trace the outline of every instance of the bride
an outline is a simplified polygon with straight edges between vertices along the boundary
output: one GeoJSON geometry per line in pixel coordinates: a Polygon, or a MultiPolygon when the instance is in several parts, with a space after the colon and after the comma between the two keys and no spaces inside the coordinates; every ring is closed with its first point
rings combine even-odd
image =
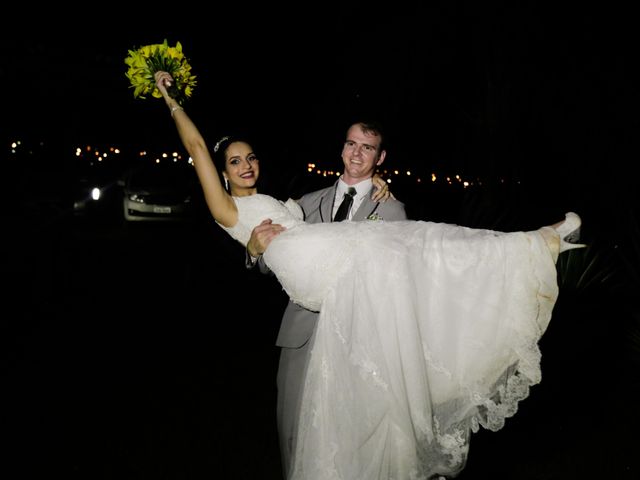
{"type": "Polygon", "coordinates": [[[555,262],[562,251],[583,246],[573,242],[580,227],[580,217],[569,212],[563,222],[528,232],[503,232],[421,221],[304,223],[302,210],[293,199],[286,202],[258,193],[254,185],[241,196],[231,196],[221,182],[228,168],[241,159],[256,159],[249,144],[242,141],[225,142],[225,148],[214,147],[214,154],[224,160],[225,169],[218,172],[205,142],[194,123],[167,91],[173,80],[167,72],[157,72],[155,81],[169,108],[182,141],[192,159],[213,219],[235,239],[246,245],[253,228],[267,217],[287,228],[270,243],[263,258],[292,300],[320,314],[306,376],[293,458],[289,467],[290,479],[393,480],[426,480],[438,475],[454,476],[465,467],[471,433],[482,427],[496,431],[517,411],[519,401],[528,396],[529,387],[541,381],[539,340],[547,328],[558,293],[555,262]]]}

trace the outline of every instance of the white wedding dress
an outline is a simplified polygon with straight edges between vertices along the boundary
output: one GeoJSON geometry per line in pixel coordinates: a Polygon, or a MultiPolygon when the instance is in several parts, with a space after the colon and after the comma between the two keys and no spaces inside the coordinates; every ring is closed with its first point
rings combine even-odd
{"type": "Polygon", "coordinates": [[[240,214],[236,227],[224,229],[245,246],[253,228],[267,217],[287,227],[269,246],[263,257],[293,301],[320,313],[308,366],[290,478],[298,480],[426,480],[435,475],[455,475],[465,466],[470,434],[481,426],[496,431],[517,411],[518,402],[528,396],[529,387],[541,381],[540,352],[537,343],[547,327],[558,293],[555,260],[540,231],[508,233],[421,221],[374,221],[304,224],[300,207],[292,199],[285,203],[261,194],[234,198],[240,214]]]}

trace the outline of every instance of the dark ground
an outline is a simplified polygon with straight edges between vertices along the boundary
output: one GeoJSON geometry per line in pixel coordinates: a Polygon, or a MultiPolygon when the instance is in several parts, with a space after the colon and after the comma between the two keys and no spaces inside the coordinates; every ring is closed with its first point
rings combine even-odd
{"type": "MultiPolygon", "coordinates": [[[[210,221],[190,225],[124,225],[121,221],[81,220],[46,211],[38,220],[14,218],[5,257],[8,274],[2,336],[4,409],[2,419],[4,479],[64,478],[69,479],[277,479],[281,478],[275,420],[277,352],[274,342],[286,298],[275,281],[243,269],[243,251],[210,221]]],[[[561,294],[552,323],[543,339],[543,379],[501,432],[480,431],[472,440],[468,466],[459,479],[581,479],[610,478],[628,480],[640,478],[637,433],[640,423],[640,374],[622,328],[625,308],[614,308],[602,296],[582,303],[561,294]]]]}

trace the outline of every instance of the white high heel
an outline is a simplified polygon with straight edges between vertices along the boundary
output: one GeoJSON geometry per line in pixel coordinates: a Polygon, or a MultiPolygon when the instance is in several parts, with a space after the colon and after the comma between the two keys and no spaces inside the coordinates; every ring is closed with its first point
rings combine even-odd
{"type": "Polygon", "coordinates": [[[554,228],[560,238],[560,245],[559,254],[572,249],[583,248],[587,246],[586,244],[576,243],[580,237],[581,218],[575,212],[569,212],[565,214],[565,219],[561,224],[554,228]]]}

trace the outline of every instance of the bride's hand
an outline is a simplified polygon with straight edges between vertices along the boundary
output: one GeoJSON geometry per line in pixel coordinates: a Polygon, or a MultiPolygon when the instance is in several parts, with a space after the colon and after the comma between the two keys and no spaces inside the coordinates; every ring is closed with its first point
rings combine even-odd
{"type": "Polygon", "coordinates": [[[168,72],[164,71],[157,71],[154,75],[157,87],[163,95],[167,93],[167,89],[171,87],[173,80],[172,76],[168,72]]]}
{"type": "Polygon", "coordinates": [[[378,202],[384,202],[390,198],[395,199],[395,196],[391,193],[387,182],[381,177],[376,173],[372,178],[374,189],[372,196],[372,200],[378,202]]]}

